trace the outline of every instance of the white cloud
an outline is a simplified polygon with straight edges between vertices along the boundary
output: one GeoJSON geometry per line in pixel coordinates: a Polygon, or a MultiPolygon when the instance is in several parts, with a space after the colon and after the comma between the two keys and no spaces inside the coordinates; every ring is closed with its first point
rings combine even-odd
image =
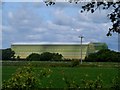
{"type": "Polygon", "coordinates": [[[34,40],[32,41],[36,40],[40,40],[41,36],[37,34],[33,35],[27,35],[26,38],[28,40],[34,40]]]}
{"type": "Polygon", "coordinates": [[[36,27],[38,28],[34,28],[33,31],[38,33],[42,33],[47,32],[47,29],[44,27],[36,27]]]}

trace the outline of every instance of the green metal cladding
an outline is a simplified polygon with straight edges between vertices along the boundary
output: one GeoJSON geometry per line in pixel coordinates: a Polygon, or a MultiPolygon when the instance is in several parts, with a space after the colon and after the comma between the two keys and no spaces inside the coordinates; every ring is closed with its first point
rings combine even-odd
{"type": "Polygon", "coordinates": [[[54,43],[56,44],[40,44],[42,43],[36,44],[35,43],[33,44],[17,43],[13,43],[11,46],[12,50],[16,51],[15,52],[15,56],[17,56],[15,57],[20,56],[20,58],[24,58],[23,59],[30,55],[32,53],[36,53],[40,54],[44,52],[58,53],[62,54],[65,59],[80,59],[81,57],[81,46],[82,48],[82,59],[83,59],[88,55],[91,53],[97,52],[98,51],[102,49],[106,49],[108,48],[106,44],[107,43],[94,43],[82,44],[82,47],[81,44],[70,43],[60,44],[54,43]]]}

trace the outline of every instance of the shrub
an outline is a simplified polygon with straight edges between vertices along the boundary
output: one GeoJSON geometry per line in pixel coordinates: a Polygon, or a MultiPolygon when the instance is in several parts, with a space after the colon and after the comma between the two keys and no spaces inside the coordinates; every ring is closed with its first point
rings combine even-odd
{"type": "Polygon", "coordinates": [[[40,60],[43,61],[51,61],[53,58],[53,54],[49,52],[43,52],[40,56],[40,60]]]}
{"type": "Polygon", "coordinates": [[[72,60],[71,62],[71,66],[74,67],[79,65],[80,61],[78,60],[72,60]]]}
{"type": "Polygon", "coordinates": [[[22,90],[21,89],[29,90],[27,89],[31,90],[35,88],[37,88],[38,82],[37,78],[36,78],[32,68],[30,67],[32,66],[27,65],[29,66],[22,67],[24,68],[20,68],[16,71],[15,75],[14,73],[13,75],[8,81],[4,81],[2,85],[2,88],[3,90],[10,89],[22,90]]]}
{"type": "Polygon", "coordinates": [[[120,77],[118,76],[117,76],[113,79],[112,84],[114,84],[110,87],[114,90],[120,90],[120,77]]]}
{"type": "Polygon", "coordinates": [[[62,54],[56,53],[44,52],[40,55],[40,60],[43,61],[55,61],[58,60],[56,61],[62,60],[63,57],[62,54]]]}
{"type": "Polygon", "coordinates": [[[33,53],[29,55],[26,59],[26,60],[31,61],[39,61],[40,59],[40,55],[36,53],[33,53]]]}
{"type": "Polygon", "coordinates": [[[17,69],[16,73],[12,75],[12,76],[8,81],[4,81],[2,85],[2,90],[10,90],[8,89],[13,90],[11,89],[16,90],[35,90],[41,88],[42,88],[44,87],[40,85],[42,85],[41,81],[42,83],[42,78],[46,77],[44,78],[49,78],[52,72],[51,69],[47,68],[33,70],[33,66],[32,68],[31,64],[27,64],[29,65],[25,66],[22,68],[17,69]],[[36,73],[39,72],[41,73],[36,73]]]}
{"type": "Polygon", "coordinates": [[[83,79],[82,82],[84,86],[84,88],[86,88],[96,90],[104,88],[103,87],[103,82],[100,75],[96,77],[98,78],[95,80],[89,80],[83,79]]]}
{"type": "Polygon", "coordinates": [[[26,59],[26,60],[33,61],[57,61],[55,60],[59,61],[63,59],[63,58],[62,54],[56,53],[44,52],[40,54],[34,53],[30,54],[26,59]]]}
{"type": "Polygon", "coordinates": [[[52,53],[53,55],[53,60],[57,61],[61,61],[63,58],[62,54],[56,53],[52,53]]]}
{"type": "Polygon", "coordinates": [[[118,75],[114,78],[113,79],[112,84],[113,84],[111,88],[114,90],[120,90],[120,65],[118,68],[118,75]]]}
{"type": "Polygon", "coordinates": [[[18,57],[15,59],[20,60],[20,56],[16,56],[18,57]]]}
{"type": "Polygon", "coordinates": [[[81,80],[83,82],[79,83],[75,83],[77,82],[73,80],[71,82],[71,80],[67,78],[68,77],[63,74],[64,75],[63,80],[65,83],[68,89],[69,88],[73,88],[79,90],[80,88],[84,89],[93,90],[99,90],[103,89],[103,82],[100,75],[96,77],[98,78],[95,80],[90,80],[86,79],[87,76],[87,74],[85,78],[81,80]]]}
{"type": "Polygon", "coordinates": [[[112,51],[108,49],[105,49],[101,50],[95,53],[89,54],[85,59],[85,61],[92,62],[120,62],[120,52],[118,52],[112,51]]]}

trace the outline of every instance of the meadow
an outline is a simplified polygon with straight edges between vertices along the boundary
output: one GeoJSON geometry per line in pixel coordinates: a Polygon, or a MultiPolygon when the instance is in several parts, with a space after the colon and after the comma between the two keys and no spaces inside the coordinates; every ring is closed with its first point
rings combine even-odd
{"type": "Polygon", "coordinates": [[[18,68],[22,67],[28,63],[32,63],[32,66],[36,74],[39,74],[41,69],[48,69],[52,71],[48,77],[40,78],[39,78],[41,82],[42,87],[48,87],[57,88],[61,88],[66,87],[66,83],[64,81],[64,76],[65,75],[70,82],[74,82],[73,81],[79,84],[81,84],[81,80],[85,78],[88,80],[96,80],[97,76],[101,75],[99,76],[101,76],[102,83],[103,81],[104,88],[108,88],[112,85],[112,81],[118,74],[118,69],[119,65],[118,63],[106,62],[99,63],[97,62],[92,63],[90,62],[83,62],[83,64],[75,67],[71,67],[71,62],[26,62],[22,61],[18,62],[19,61],[14,62],[8,61],[10,62],[3,62],[2,69],[2,81],[7,80],[11,77],[13,73],[15,73],[18,68]]]}

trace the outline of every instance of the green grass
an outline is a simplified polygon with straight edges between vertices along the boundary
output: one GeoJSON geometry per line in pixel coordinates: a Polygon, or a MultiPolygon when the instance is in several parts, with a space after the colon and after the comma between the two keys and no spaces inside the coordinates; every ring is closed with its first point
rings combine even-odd
{"type": "Polygon", "coordinates": [[[19,66],[2,66],[2,81],[7,80],[12,76],[12,73],[13,75],[16,71],[18,67],[19,66]]]}
{"type": "MultiPolygon", "coordinates": [[[[86,74],[87,75],[87,79],[90,80],[94,80],[96,79],[98,75],[102,75],[103,84],[106,88],[110,87],[112,83],[112,79],[118,74],[118,69],[113,66],[118,64],[116,63],[117,64],[113,63],[89,63],[90,65],[93,64],[97,64],[101,65],[100,67],[96,66],[97,67],[92,67],[86,64],[89,64],[87,63],[83,63],[83,66],[73,67],[38,67],[40,66],[35,67],[35,66],[33,67],[35,71],[36,75],[37,74],[41,73],[38,71],[44,68],[48,68],[52,70],[52,72],[50,76],[51,77],[43,78],[41,81],[43,87],[49,87],[50,83],[52,83],[52,87],[57,88],[66,87],[65,82],[62,80],[63,76],[63,71],[64,73],[68,78],[71,81],[75,80],[75,82],[80,83],[82,78],[84,78],[86,74]],[[108,65],[108,67],[105,66],[108,65]]],[[[23,66],[19,65],[21,66],[6,66],[6,65],[2,67],[2,80],[8,80],[11,76],[17,69],[18,68],[23,66]]]]}
{"type": "Polygon", "coordinates": [[[105,68],[91,67],[93,68],[89,67],[87,67],[81,68],[83,67],[78,68],[62,67],[57,67],[55,68],[49,68],[54,71],[53,72],[53,73],[50,78],[43,80],[44,81],[45,81],[44,83],[46,83],[46,81],[48,81],[50,82],[50,79],[52,80],[54,87],[63,87],[64,85],[64,83],[62,79],[63,77],[62,72],[64,71],[65,74],[71,82],[72,81],[74,80],[78,83],[82,82],[81,81],[81,79],[82,79],[86,76],[84,75],[88,75],[87,79],[90,80],[94,80],[98,77],[97,76],[101,74],[102,75],[103,85],[104,83],[105,87],[109,87],[111,86],[111,82],[113,78],[117,75],[117,69],[113,68],[105,68]]]}

